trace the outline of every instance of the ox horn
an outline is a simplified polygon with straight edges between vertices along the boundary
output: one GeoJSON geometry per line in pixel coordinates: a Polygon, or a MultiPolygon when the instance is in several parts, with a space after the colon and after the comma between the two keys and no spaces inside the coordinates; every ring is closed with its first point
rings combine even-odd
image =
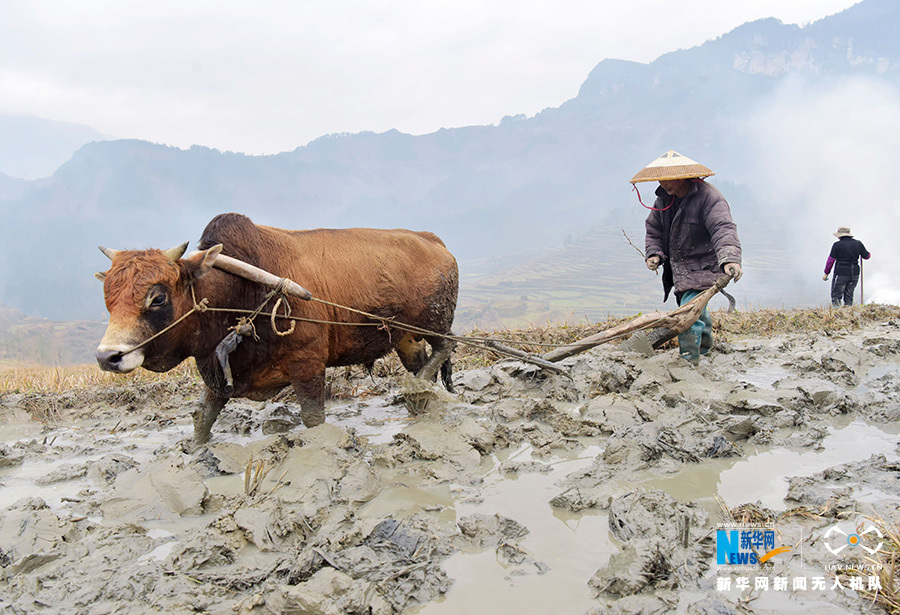
{"type": "Polygon", "coordinates": [[[189,242],[184,242],[184,243],[176,247],[170,249],[163,252],[167,259],[174,263],[176,262],[183,256],[187,249],[189,242]]]}
{"type": "Polygon", "coordinates": [[[114,256],[120,252],[119,250],[110,249],[102,246],[98,246],[100,251],[105,255],[111,260],[113,260],[114,256]]]}

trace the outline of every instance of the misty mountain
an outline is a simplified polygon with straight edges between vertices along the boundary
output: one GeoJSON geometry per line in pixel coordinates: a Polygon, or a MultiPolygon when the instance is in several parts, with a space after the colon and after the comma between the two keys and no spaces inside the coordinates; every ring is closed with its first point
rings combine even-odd
{"type": "Polygon", "coordinates": [[[30,183],[26,180],[13,177],[0,173],[0,199],[11,200],[20,198],[30,187],[30,183]]]}
{"type": "MultiPolygon", "coordinates": [[[[22,184],[0,177],[3,252],[0,256],[0,302],[34,315],[61,320],[104,318],[101,288],[91,274],[108,266],[96,245],[118,248],[171,247],[188,239],[195,243],[207,221],[219,212],[238,211],[262,224],[292,228],[373,226],[432,230],[441,236],[462,264],[461,323],[507,324],[510,315],[534,319],[628,313],[661,307],[659,284],[623,235],[643,249],[643,211],[627,179],[667,149],[676,149],[716,170],[712,180],[729,198],[744,246],[746,276],[733,291],[742,306],[822,304],[827,294],[818,278],[798,269],[799,254],[784,248],[810,232],[799,225],[815,204],[813,191],[796,195],[789,205],[772,197],[774,178],[766,163],[787,151],[782,143],[759,136],[786,131],[779,114],[766,111],[795,91],[803,94],[842,91],[862,80],[895,93],[898,87],[900,5],[892,0],[866,0],[845,11],[802,28],[767,19],[747,24],[698,47],[669,53],[648,64],[604,59],[587,77],[576,98],[531,117],[505,117],[495,125],[446,129],[417,137],[396,132],[329,135],[289,152],[268,156],[252,156],[195,146],[186,151],[134,139],[85,144],[49,178],[22,184]]],[[[641,183],[643,201],[650,204],[655,185],[641,183]]],[[[827,251],[813,263],[820,277],[827,251]]],[[[839,223],[819,215],[822,229],[839,223]]]]}
{"type": "Polygon", "coordinates": [[[54,121],[29,115],[0,113],[0,173],[16,178],[31,180],[50,176],[82,146],[89,142],[107,140],[111,138],[88,126],[66,122],[54,121]]]}
{"type": "Polygon", "coordinates": [[[106,325],[99,321],[76,321],[58,322],[30,316],[0,304],[0,365],[5,365],[7,361],[17,365],[23,361],[47,365],[65,365],[93,363],[97,342],[102,336],[106,325]]]}

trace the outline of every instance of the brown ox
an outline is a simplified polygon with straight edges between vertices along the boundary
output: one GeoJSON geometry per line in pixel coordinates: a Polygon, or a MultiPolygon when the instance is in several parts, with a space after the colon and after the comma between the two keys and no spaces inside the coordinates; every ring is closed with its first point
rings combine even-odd
{"type": "MultiPolygon", "coordinates": [[[[229,355],[234,389],[229,391],[215,349],[236,323],[238,314],[218,311],[197,312],[140,348],[135,348],[191,310],[195,302],[207,297],[210,307],[252,310],[264,302],[268,288],[212,267],[220,252],[304,285],[314,297],[440,334],[450,334],[458,291],[457,262],[438,237],[428,232],[368,229],[291,231],[256,225],[243,215],[223,214],[214,218],[204,230],[198,252],[182,259],[186,245],[171,250],[119,251],[103,250],[113,260],[109,271],[96,275],[104,281],[105,302],[110,314],[109,326],[96,352],[102,370],[124,373],[139,367],[158,372],[170,370],[188,357],[194,357],[206,387],[199,409],[194,414],[194,439],[198,444],[207,441],[213,423],[230,395],[262,401],[291,384],[300,400],[302,421],[308,428],[324,422],[325,367],[372,363],[394,349],[407,370],[432,380],[441,367],[448,385],[451,342],[444,337],[409,333],[390,327],[371,326],[374,320],[354,312],[313,301],[287,298],[294,316],[323,322],[296,321],[294,333],[283,337],[276,335],[266,319],[256,321],[257,340],[249,336],[229,355]],[[428,358],[423,339],[432,346],[432,356],[428,358]]],[[[280,329],[288,329],[288,321],[281,320],[280,329]]]]}

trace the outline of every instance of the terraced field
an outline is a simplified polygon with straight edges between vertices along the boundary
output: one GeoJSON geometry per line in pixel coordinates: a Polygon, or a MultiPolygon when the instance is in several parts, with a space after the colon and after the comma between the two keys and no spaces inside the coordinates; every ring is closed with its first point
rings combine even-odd
{"type": "MultiPolygon", "coordinates": [[[[594,228],[564,247],[544,254],[499,274],[467,277],[463,263],[459,301],[455,329],[462,332],[475,328],[487,329],[524,327],[533,324],[592,322],[606,320],[608,316],[627,316],[658,309],[674,309],[674,299],[663,305],[661,278],[645,268],[641,254],[628,243],[621,227],[594,228]]],[[[745,274],[739,285],[728,289],[738,299],[738,307],[796,307],[813,305],[824,302],[827,289],[814,287],[822,296],[808,292],[805,285],[794,280],[781,240],[771,233],[748,224],[741,227],[745,274]]],[[[627,235],[635,245],[643,249],[643,231],[631,229],[627,235]]],[[[713,298],[712,310],[728,306],[724,298],[713,298]]]]}
{"type": "Polygon", "coordinates": [[[11,308],[0,306],[0,361],[28,362],[46,365],[67,365],[83,363],[93,363],[95,348],[106,327],[105,322],[79,321],[63,322],[28,316],[11,308]]]}
{"type": "Polygon", "coordinates": [[[472,279],[463,274],[455,328],[461,331],[475,327],[486,329],[522,326],[535,323],[606,320],[607,315],[631,314],[658,307],[661,299],[660,280],[646,269],[638,252],[628,245],[621,231],[593,229],[578,240],[500,274],[472,279]]]}

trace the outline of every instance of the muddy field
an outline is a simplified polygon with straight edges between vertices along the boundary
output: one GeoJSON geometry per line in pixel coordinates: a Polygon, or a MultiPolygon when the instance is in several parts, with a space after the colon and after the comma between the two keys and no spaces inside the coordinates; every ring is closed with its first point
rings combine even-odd
{"type": "Polygon", "coordinates": [[[335,376],[334,390],[352,394],[330,400],[327,424],[313,429],[297,428],[298,410],[289,399],[259,404],[234,399],[223,411],[208,447],[192,450],[190,411],[199,389],[187,380],[97,391],[95,396],[5,394],[0,404],[0,613],[333,614],[589,613],[723,615],[730,613],[854,613],[878,611],[845,571],[868,554],[853,544],[836,555],[825,548],[839,543],[825,529],[869,527],[867,517],[896,522],[900,505],[898,442],[900,401],[900,320],[892,318],[849,333],[816,332],[719,343],[697,369],[669,349],[649,356],[605,346],[567,360],[567,377],[512,360],[454,374],[454,396],[400,377],[335,376]],[[751,569],[735,569],[717,563],[717,529],[736,520],[775,529],[776,545],[792,548],[751,569]],[[809,578],[810,588],[796,589],[794,579],[809,578]]]}

